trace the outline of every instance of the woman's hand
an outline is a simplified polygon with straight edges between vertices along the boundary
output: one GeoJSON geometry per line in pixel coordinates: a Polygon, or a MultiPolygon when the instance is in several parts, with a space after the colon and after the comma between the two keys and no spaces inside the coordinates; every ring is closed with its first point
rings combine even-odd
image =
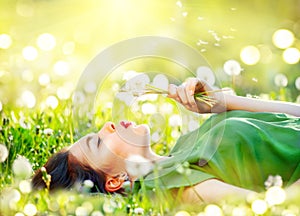
{"type": "Polygon", "coordinates": [[[220,92],[213,92],[214,90],[209,84],[202,80],[195,78],[188,78],[186,82],[179,86],[174,85],[170,83],[168,91],[169,91],[168,97],[174,99],[180,103],[188,109],[188,110],[199,113],[217,113],[226,111],[226,105],[223,93],[219,91],[220,92]],[[207,92],[205,95],[210,97],[214,102],[212,106],[202,101],[196,99],[194,95],[200,93],[204,93],[207,92]]]}

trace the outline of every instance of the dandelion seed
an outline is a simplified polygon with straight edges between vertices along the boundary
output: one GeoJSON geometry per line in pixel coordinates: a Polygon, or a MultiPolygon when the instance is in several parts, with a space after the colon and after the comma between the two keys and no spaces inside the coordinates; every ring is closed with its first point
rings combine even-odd
{"type": "Polygon", "coordinates": [[[139,155],[130,155],[126,160],[125,162],[127,171],[130,176],[137,177],[137,178],[145,175],[151,171],[153,167],[153,165],[151,161],[139,155]]]}
{"type": "Polygon", "coordinates": [[[102,207],[104,212],[108,214],[110,214],[114,212],[114,207],[109,203],[111,202],[106,202],[108,201],[104,202],[103,206],[102,207]]]}
{"type": "Polygon", "coordinates": [[[144,209],[139,207],[140,208],[135,208],[134,211],[135,214],[139,215],[143,215],[144,213],[144,209]]]}
{"type": "Polygon", "coordinates": [[[32,173],[32,167],[30,163],[27,158],[24,157],[19,155],[14,161],[12,166],[13,172],[17,177],[24,179],[26,179],[30,177],[32,173]]]}
{"type": "Polygon", "coordinates": [[[92,188],[94,186],[94,182],[90,180],[84,180],[83,185],[88,188],[92,188]]]}
{"type": "Polygon", "coordinates": [[[29,216],[33,216],[37,214],[37,209],[35,205],[30,203],[29,203],[27,204],[26,204],[23,211],[25,214],[25,215],[29,216]]]}
{"type": "Polygon", "coordinates": [[[214,85],[215,81],[215,76],[213,72],[209,67],[205,66],[202,66],[198,67],[196,72],[197,74],[197,78],[202,79],[206,81],[211,85],[214,85]]]}
{"type": "Polygon", "coordinates": [[[286,75],[280,73],[276,75],[274,79],[275,85],[279,87],[286,87],[288,83],[288,79],[287,79],[286,75]]]}
{"type": "Polygon", "coordinates": [[[8,156],[8,151],[7,147],[3,144],[0,144],[0,163],[4,162],[6,160],[8,156]]]}
{"type": "Polygon", "coordinates": [[[49,136],[53,135],[53,129],[49,128],[45,128],[47,129],[44,129],[43,133],[48,136],[49,136]]]}
{"type": "Polygon", "coordinates": [[[143,91],[145,88],[146,84],[149,84],[150,82],[150,81],[149,77],[145,74],[140,74],[127,81],[125,85],[125,89],[130,90],[139,91],[143,91]]]}
{"type": "Polygon", "coordinates": [[[229,60],[227,61],[226,61],[223,68],[224,68],[225,73],[226,73],[231,76],[234,76],[239,75],[242,70],[241,66],[240,66],[239,62],[238,62],[235,60],[229,60]]]}

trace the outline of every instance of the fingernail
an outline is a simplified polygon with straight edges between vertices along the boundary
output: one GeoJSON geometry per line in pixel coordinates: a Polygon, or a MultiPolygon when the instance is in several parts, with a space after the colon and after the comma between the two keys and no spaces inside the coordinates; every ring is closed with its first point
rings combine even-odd
{"type": "Polygon", "coordinates": [[[169,88],[169,94],[172,95],[176,94],[176,87],[174,85],[170,85],[169,88]]]}

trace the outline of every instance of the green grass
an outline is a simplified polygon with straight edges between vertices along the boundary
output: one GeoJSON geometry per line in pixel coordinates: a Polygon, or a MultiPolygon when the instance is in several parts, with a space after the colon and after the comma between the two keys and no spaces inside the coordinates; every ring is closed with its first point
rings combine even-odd
{"type": "MultiPolygon", "coordinates": [[[[0,189],[1,193],[0,202],[0,215],[97,215],[174,215],[178,216],[189,215],[218,215],[221,211],[223,215],[243,215],[254,215],[255,208],[253,206],[253,200],[263,200],[267,194],[263,193],[251,199],[245,200],[237,200],[233,197],[216,204],[208,204],[190,205],[180,203],[177,199],[173,199],[169,192],[156,188],[152,191],[147,191],[142,188],[140,192],[133,193],[128,189],[127,196],[78,193],[76,189],[67,192],[63,191],[53,194],[49,194],[47,190],[36,192],[28,191],[26,187],[27,180],[21,179],[14,175],[12,171],[12,165],[17,156],[21,155],[27,158],[30,162],[34,170],[42,166],[52,154],[69,145],[79,138],[72,126],[72,115],[65,110],[69,108],[67,105],[53,110],[49,109],[42,112],[35,110],[25,110],[4,107],[0,114],[1,118],[0,127],[0,144],[4,144],[9,151],[8,157],[4,162],[0,163],[0,189]],[[47,129],[51,129],[53,133],[49,134],[45,133],[47,129]],[[241,212],[245,214],[237,214],[241,212]]],[[[282,214],[299,215],[300,209],[298,206],[300,199],[300,195],[294,198],[273,206],[269,206],[263,215],[278,215],[282,214]]],[[[166,154],[175,142],[176,138],[171,136],[174,131],[180,132],[181,128],[167,125],[165,129],[165,141],[159,141],[152,146],[157,153],[166,154]]],[[[106,116],[109,110],[96,113],[98,120],[96,121],[99,128],[109,117],[106,116]]],[[[150,116],[145,116],[144,121],[149,121],[156,122],[150,116]]],[[[165,118],[171,117],[169,113],[165,118]]],[[[204,121],[200,117],[199,122],[204,121]]],[[[152,129],[156,129],[155,124],[152,129]]],[[[157,124],[162,123],[158,120],[157,124]]]]}

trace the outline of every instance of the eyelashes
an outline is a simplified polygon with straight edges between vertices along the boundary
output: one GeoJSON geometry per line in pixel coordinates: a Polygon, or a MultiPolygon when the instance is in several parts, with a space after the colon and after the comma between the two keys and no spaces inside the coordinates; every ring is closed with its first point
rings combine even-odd
{"type": "Polygon", "coordinates": [[[101,141],[100,137],[98,137],[97,146],[97,148],[99,148],[101,141]]]}

